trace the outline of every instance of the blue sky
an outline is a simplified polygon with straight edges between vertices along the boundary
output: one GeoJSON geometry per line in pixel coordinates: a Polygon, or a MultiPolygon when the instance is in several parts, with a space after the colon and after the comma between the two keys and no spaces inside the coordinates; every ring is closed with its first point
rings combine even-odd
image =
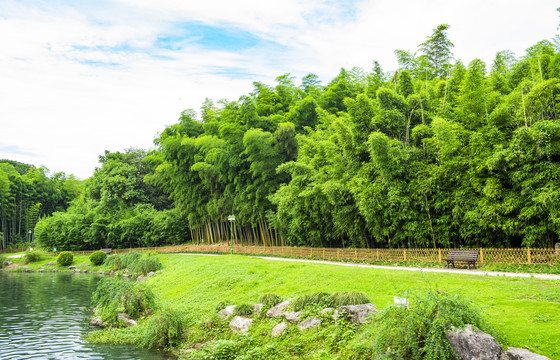
{"type": "Polygon", "coordinates": [[[497,51],[508,49],[520,56],[527,47],[558,34],[557,1],[485,0],[358,0],[354,1],[308,0],[261,1],[253,0],[223,1],[135,0],[69,1],[57,0],[3,0],[0,5],[0,157],[45,166],[52,171],[64,171],[87,179],[92,173],[103,150],[118,151],[131,147],[149,148],[158,132],[176,121],[181,111],[188,108],[198,110],[205,98],[234,100],[251,91],[253,80],[272,84],[277,76],[290,72],[298,79],[309,73],[318,74],[323,83],[328,83],[342,67],[349,68],[357,66],[369,71],[373,60],[378,60],[386,71],[394,70],[397,64],[393,54],[394,49],[415,50],[439,23],[450,23],[449,37],[455,43],[454,54],[466,64],[476,56],[489,63],[497,51]]]}

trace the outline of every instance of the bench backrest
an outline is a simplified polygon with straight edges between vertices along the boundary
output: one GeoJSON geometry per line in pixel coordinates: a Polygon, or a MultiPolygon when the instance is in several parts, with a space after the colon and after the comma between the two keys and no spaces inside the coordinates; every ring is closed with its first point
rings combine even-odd
{"type": "Polygon", "coordinates": [[[105,249],[100,249],[100,251],[102,251],[109,255],[110,253],[111,255],[112,249],[113,248],[107,248],[105,249]]]}
{"type": "Polygon", "coordinates": [[[479,250],[449,250],[448,257],[448,259],[458,260],[471,261],[476,261],[478,256],[479,250]]]}

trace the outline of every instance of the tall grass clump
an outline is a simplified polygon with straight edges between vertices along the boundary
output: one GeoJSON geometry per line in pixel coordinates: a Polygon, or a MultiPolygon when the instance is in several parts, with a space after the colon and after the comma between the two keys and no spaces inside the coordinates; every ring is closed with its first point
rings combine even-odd
{"type": "Polygon", "coordinates": [[[72,264],[73,262],[73,253],[69,251],[63,251],[58,255],[57,259],[57,263],[62,266],[68,266],[72,264]]]}
{"type": "Polygon", "coordinates": [[[146,348],[166,348],[178,345],[184,338],[184,331],[186,330],[185,317],[183,313],[179,311],[171,309],[168,309],[164,312],[150,317],[146,324],[140,345],[146,348]]]}
{"type": "Polygon", "coordinates": [[[371,332],[373,345],[368,349],[362,347],[360,356],[371,358],[387,356],[396,360],[423,359],[454,359],[458,357],[451,347],[446,337],[446,332],[453,327],[462,328],[469,324],[499,339],[495,332],[485,320],[480,309],[470,301],[458,295],[453,295],[437,291],[427,290],[412,297],[410,309],[396,306],[392,306],[378,313],[371,332]]]}
{"type": "Polygon", "coordinates": [[[93,294],[92,298],[96,308],[96,315],[112,326],[118,326],[118,313],[122,311],[127,314],[129,318],[136,319],[147,310],[153,308],[154,304],[154,296],[150,289],[141,283],[125,281],[120,279],[104,278],[99,283],[96,290],[93,294]]]}
{"type": "Polygon", "coordinates": [[[291,305],[294,311],[300,311],[309,307],[321,307],[325,308],[330,307],[336,307],[369,303],[370,301],[366,294],[359,292],[341,292],[331,293],[317,292],[310,294],[302,295],[293,300],[291,305]]]}
{"type": "Polygon", "coordinates": [[[103,264],[107,257],[107,255],[105,252],[101,251],[94,251],[89,257],[89,259],[92,265],[97,266],[103,264]]]}
{"type": "Polygon", "coordinates": [[[106,267],[110,269],[116,271],[125,269],[131,266],[136,261],[141,258],[141,254],[134,251],[129,253],[123,254],[115,254],[108,256],[105,262],[106,267]]]}
{"type": "Polygon", "coordinates": [[[128,268],[132,274],[141,274],[145,276],[150,272],[154,272],[161,269],[163,266],[159,259],[156,256],[150,255],[144,256],[138,259],[134,262],[129,265],[128,268]]]}
{"type": "Polygon", "coordinates": [[[282,297],[279,296],[275,294],[264,294],[259,297],[258,302],[262,304],[263,306],[268,308],[273,307],[283,301],[282,297]]]}
{"type": "Polygon", "coordinates": [[[2,255],[0,255],[0,269],[2,269],[6,264],[6,258],[2,255]]]}
{"type": "Polygon", "coordinates": [[[27,264],[39,261],[41,260],[41,255],[37,250],[33,250],[31,251],[27,251],[24,256],[24,260],[25,264],[27,264]]]}
{"type": "Polygon", "coordinates": [[[235,316],[251,316],[253,313],[253,309],[252,305],[248,304],[240,304],[235,307],[233,314],[235,316]]]}

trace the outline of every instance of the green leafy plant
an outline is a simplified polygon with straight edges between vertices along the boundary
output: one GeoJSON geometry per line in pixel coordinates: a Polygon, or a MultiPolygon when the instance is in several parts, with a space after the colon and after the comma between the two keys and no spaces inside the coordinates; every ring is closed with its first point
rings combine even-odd
{"type": "Polygon", "coordinates": [[[232,303],[230,302],[226,300],[227,301],[220,301],[215,307],[216,312],[218,312],[224,309],[232,303]]]}
{"type": "Polygon", "coordinates": [[[100,281],[92,297],[99,316],[110,325],[115,326],[119,325],[117,316],[119,312],[125,312],[130,318],[135,319],[147,310],[153,308],[154,304],[154,294],[144,284],[109,278],[105,278],[100,281]]]}
{"type": "Polygon", "coordinates": [[[132,264],[140,259],[142,255],[139,253],[134,251],[129,253],[123,254],[115,254],[108,256],[105,261],[105,265],[111,270],[120,270],[128,268],[132,264]]]}
{"type": "Polygon", "coordinates": [[[328,302],[331,307],[337,307],[349,305],[353,305],[370,303],[370,300],[366,294],[361,292],[337,292],[332,294],[329,298],[328,302]]]}
{"type": "Polygon", "coordinates": [[[69,251],[64,251],[60,253],[57,258],[57,263],[62,266],[68,266],[72,264],[73,262],[73,253],[69,251]]]}
{"type": "Polygon", "coordinates": [[[291,305],[294,311],[300,311],[308,307],[338,307],[348,305],[353,305],[369,303],[370,301],[366,294],[359,292],[339,292],[333,293],[315,292],[317,293],[308,294],[297,297],[292,303],[291,305]]]}
{"type": "MultiPolygon", "coordinates": [[[[396,306],[392,306],[377,314],[372,331],[374,335],[373,344],[369,352],[371,357],[388,355],[393,359],[454,359],[456,355],[446,338],[446,332],[453,327],[462,328],[467,324],[471,324],[485,332],[490,334],[499,339],[495,332],[485,320],[480,309],[468,300],[458,295],[453,295],[436,291],[424,291],[412,297],[410,309],[396,306]]],[[[361,350],[363,355],[368,351],[361,350]]]]}
{"type": "Polygon", "coordinates": [[[90,261],[92,265],[98,266],[102,264],[106,260],[107,256],[107,255],[105,252],[101,251],[96,251],[90,255],[89,258],[90,261]]]}
{"type": "Polygon", "coordinates": [[[40,259],[41,261],[41,254],[36,250],[32,250],[34,251],[30,251],[26,252],[24,256],[24,260],[25,264],[27,264],[39,261],[40,259]]]}
{"type": "Polygon", "coordinates": [[[0,255],[0,269],[1,269],[5,266],[6,262],[6,258],[2,255],[0,255]]]}
{"type": "Polygon", "coordinates": [[[147,348],[155,348],[153,347],[166,348],[172,346],[176,346],[183,339],[184,325],[184,314],[175,310],[168,309],[164,312],[151,317],[147,322],[145,331],[140,345],[147,348]]]}
{"type": "Polygon", "coordinates": [[[240,304],[235,307],[233,315],[238,316],[251,316],[253,313],[253,309],[252,305],[248,304],[240,304]]]}

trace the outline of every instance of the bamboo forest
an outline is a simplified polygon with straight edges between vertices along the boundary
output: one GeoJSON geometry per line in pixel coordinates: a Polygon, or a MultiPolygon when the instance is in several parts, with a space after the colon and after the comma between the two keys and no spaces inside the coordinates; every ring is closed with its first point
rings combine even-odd
{"type": "Polygon", "coordinates": [[[343,68],[327,83],[311,72],[299,80],[290,74],[279,75],[272,85],[254,81],[253,90],[234,101],[206,99],[199,110],[185,109],[176,122],[160,131],[151,150],[135,148],[100,155],[100,165],[89,179],[82,181],[60,173],[48,177],[44,170],[11,161],[0,160],[0,198],[3,248],[33,239],[40,247],[67,250],[153,246],[191,242],[211,244],[230,240],[249,245],[376,248],[491,247],[550,247],[559,240],[560,225],[560,36],[538,42],[518,56],[507,50],[498,51],[490,64],[476,58],[467,64],[455,58],[447,24],[438,25],[415,50],[394,50],[399,68],[386,71],[374,60],[371,69],[343,68]]]}

